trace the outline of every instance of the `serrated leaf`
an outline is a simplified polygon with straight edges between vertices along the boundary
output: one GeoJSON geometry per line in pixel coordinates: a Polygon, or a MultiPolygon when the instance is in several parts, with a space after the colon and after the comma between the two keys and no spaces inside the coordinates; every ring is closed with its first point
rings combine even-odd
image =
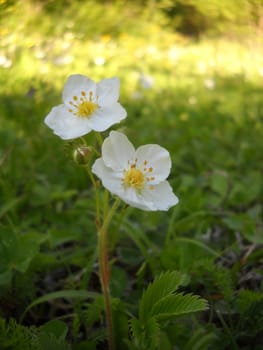
{"type": "Polygon", "coordinates": [[[160,338],[161,334],[160,330],[160,326],[156,318],[154,317],[150,317],[152,318],[147,319],[146,324],[141,321],[136,319],[135,318],[130,321],[130,323],[132,338],[131,346],[130,347],[131,349],[146,350],[150,349],[153,350],[157,349],[160,342],[160,338]]]}
{"type": "Polygon", "coordinates": [[[187,277],[179,272],[175,271],[168,271],[163,273],[150,284],[143,294],[140,305],[139,310],[139,319],[146,319],[156,302],[165,297],[171,294],[176,291],[178,287],[186,281],[187,277]]]}
{"type": "Polygon", "coordinates": [[[204,310],[208,308],[207,301],[203,299],[198,296],[190,294],[185,294],[179,293],[181,294],[169,295],[158,301],[154,306],[151,313],[151,316],[155,316],[159,318],[169,318],[175,316],[204,310]]]}
{"type": "Polygon", "coordinates": [[[141,324],[139,320],[135,318],[134,318],[130,320],[130,329],[133,339],[139,339],[141,331],[141,324]]]}
{"type": "Polygon", "coordinates": [[[154,350],[159,348],[160,338],[160,326],[155,317],[151,317],[147,322],[145,328],[146,339],[148,344],[146,350],[150,349],[154,350]]]}
{"type": "Polygon", "coordinates": [[[104,309],[104,299],[102,295],[98,295],[92,302],[90,302],[87,310],[85,313],[85,324],[89,327],[90,327],[96,322],[99,320],[104,309]]]}
{"type": "MultiPolygon", "coordinates": [[[[112,300],[112,318],[114,326],[114,331],[115,345],[116,349],[125,349],[124,343],[124,339],[126,338],[129,333],[129,323],[128,319],[129,317],[127,313],[127,304],[121,301],[120,299],[115,298],[113,299],[112,300]]],[[[104,302],[103,305],[104,307],[104,302]]]]}
{"type": "Polygon", "coordinates": [[[251,306],[251,305],[255,303],[256,304],[263,301],[263,294],[259,292],[251,290],[241,290],[238,296],[237,297],[236,303],[238,308],[238,310],[241,314],[247,312],[251,306]]]}

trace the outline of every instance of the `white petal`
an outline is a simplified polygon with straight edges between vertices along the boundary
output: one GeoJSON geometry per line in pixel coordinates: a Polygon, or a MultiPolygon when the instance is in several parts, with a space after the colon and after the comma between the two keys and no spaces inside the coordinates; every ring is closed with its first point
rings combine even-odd
{"type": "Polygon", "coordinates": [[[149,169],[151,168],[152,172],[149,172],[149,177],[155,178],[149,183],[155,184],[159,183],[167,178],[170,172],[171,166],[171,159],[168,151],[164,148],[158,145],[154,144],[150,144],[148,145],[140,146],[136,151],[136,158],[138,159],[137,166],[142,169],[144,168],[149,169]],[[147,163],[145,166],[145,160],[147,163]]]}
{"type": "Polygon", "coordinates": [[[134,147],[125,135],[119,132],[111,131],[109,136],[104,141],[102,147],[102,157],[104,161],[106,166],[111,168],[117,171],[124,171],[128,165],[128,161],[133,161],[134,157],[135,151],[134,147]]]}
{"type": "Polygon", "coordinates": [[[103,186],[111,192],[111,193],[116,194],[122,192],[122,180],[121,182],[122,176],[122,172],[118,172],[114,171],[110,168],[105,166],[105,164],[102,158],[98,158],[94,163],[92,167],[92,171],[95,175],[99,177],[102,182],[103,186]]]}
{"type": "Polygon", "coordinates": [[[92,129],[99,132],[104,131],[114,124],[118,123],[122,120],[127,116],[127,112],[126,111],[119,103],[116,103],[110,106],[100,108],[93,113],[88,122],[91,129],[92,129]]]}
{"type": "Polygon", "coordinates": [[[102,182],[103,186],[107,189],[113,194],[118,196],[127,204],[133,207],[146,211],[167,210],[178,202],[178,198],[174,194],[171,187],[167,181],[165,181],[160,184],[156,185],[153,189],[147,188],[141,192],[136,190],[134,187],[124,187],[122,183],[123,173],[122,171],[117,171],[105,165],[103,158],[98,158],[95,162],[92,167],[92,172],[99,177],[102,182]]]}
{"type": "Polygon", "coordinates": [[[142,192],[142,196],[145,201],[148,202],[152,203],[155,209],[152,210],[161,210],[166,211],[171,207],[177,204],[178,203],[178,199],[173,192],[172,188],[168,182],[169,181],[164,181],[159,184],[155,186],[154,185],[152,189],[146,187],[142,192]]]}
{"type": "Polygon", "coordinates": [[[71,75],[66,82],[64,87],[62,96],[64,103],[68,105],[70,101],[74,100],[73,99],[73,96],[81,97],[81,93],[82,91],[86,92],[86,95],[89,99],[89,93],[92,92],[95,102],[96,96],[96,83],[92,80],[85,76],[78,74],[74,74],[76,75],[71,75]]]}
{"type": "Polygon", "coordinates": [[[58,106],[54,107],[46,117],[44,121],[48,127],[52,129],[54,133],[63,139],[66,140],[77,138],[86,134],[90,132],[91,128],[88,126],[87,119],[83,118],[78,118],[68,112],[67,108],[63,104],[58,106]]]}
{"type": "Polygon", "coordinates": [[[122,172],[117,172],[108,167],[106,167],[104,162],[102,158],[98,158],[95,162],[92,167],[92,172],[99,177],[104,187],[109,190],[113,194],[119,196],[125,203],[133,207],[143,210],[147,210],[149,211],[156,210],[154,205],[150,202],[146,202],[142,197],[135,189],[131,187],[125,189],[122,184],[122,172]]]}
{"type": "Polygon", "coordinates": [[[118,78],[106,78],[108,79],[104,79],[97,84],[97,88],[98,102],[100,106],[105,106],[110,105],[117,102],[119,97],[119,94],[120,82],[118,78]]]}
{"type": "Polygon", "coordinates": [[[126,203],[135,208],[141,209],[142,210],[151,211],[156,210],[154,204],[144,199],[140,193],[134,188],[133,187],[129,187],[125,189],[123,187],[121,193],[117,193],[120,198],[126,203]]]}

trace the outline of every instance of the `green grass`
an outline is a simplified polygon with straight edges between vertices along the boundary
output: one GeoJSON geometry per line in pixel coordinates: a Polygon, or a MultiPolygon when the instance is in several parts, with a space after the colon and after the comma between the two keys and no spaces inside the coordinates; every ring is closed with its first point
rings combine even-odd
{"type": "MultiPolygon", "coordinates": [[[[85,10],[79,11],[74,25],[77,4],[69,6],[58,26],[52,29],[59,17],[57,12],[40,11],[34,16],[36,9],[30,2],[26,2],[23,21],[17,20],[23,15],[21,1],[6,10],[2,23],[0,82],[0,202],[0,315],[3,320],[19,319],[27,307],[39,297],[55,291],[86,289],[100,292],[96,268],[96,238],[94,194],[82,167],[76,166],[72,159],[72,146],[56,137],[43,123],[44,118],[53,106],[61,103],[61,93],[65,81],[70,74],[77,73],[86,75],[97,81],[103,78],[117,76],[121,79],[120,101],[128,111],[128,118],[118,126],[136,146],[148,143],[158,143],[169,150],[173,163],[170,181],[181,202],[167,213],[149,213],[129,208],[120,221],[118,216],[113,223],[111,237],[115,265],[112,275],[112,294],[129,304],[129,312],[136,314],[138,301],[148,282],[162,271],[178,270],[187,274],[188,280],[182,291],[198,294],[209,301],[210,310],[196,315],[172,320],[162,344],[165,350],[176,344],[176,349],[259,349],[262,329],[262,260],[263,227],[262,223],[263,167],[263,86],[262,81],[263,71],[262,38],[256,37],[239,42],[220,38],[195,42],[163,29],[158,25],[159,17],[150,26],[146,12],[135,18],[129,14],[129,5],[121,24],[116,19],[120,4],[112,7],[103,28],[100,5],[88,2],[92,12],[91,27],[85,27],[85,10]],[[198,346],[193,334],[200,334],[205,343],[198,346]],[[144,88],[141,81],[143,75],[149,84],[148,88],[144,88]]],[[[83,349],[76,345],[87,338],[86,349],[94,349],[98,338],[103,349],[103,324],[100,317],[102,311],[101,299],[74,301],[42,304],[33,308],[25,315],[22,325],[15,327],[12,322],[8,335],[3,322],[0,328],[0,339],[7,340],[12,331],[26,343],[35,331],[30,326],[39,327],[50,320],[62,317],[67,325],[67,342],[75,349],[83,349]]],[[[14,345],[2,349],[22,350],[30,347],[14,345]]]]}

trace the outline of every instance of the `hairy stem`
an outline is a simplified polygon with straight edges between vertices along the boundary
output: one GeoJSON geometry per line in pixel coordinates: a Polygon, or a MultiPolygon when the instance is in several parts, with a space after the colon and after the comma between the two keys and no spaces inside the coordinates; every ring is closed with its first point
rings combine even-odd
{"type": "Polygon", "coordinates": [[[116,210],[120,202],[120,199],[116,199],[116,200],[112,207],[108,212],[105,218],[102,226],[98,228],[98,240],[99,262],[99,268],[100,278],[102,289],[104,295],[105,309],[107,327],[108,335],[108,340],[109,350],[114,350],[115,346],[113,330],[113,325],[111,308],[110,293],[109,285],[110,279],[108,252],[107,230],[109,225],[116,210]]]}

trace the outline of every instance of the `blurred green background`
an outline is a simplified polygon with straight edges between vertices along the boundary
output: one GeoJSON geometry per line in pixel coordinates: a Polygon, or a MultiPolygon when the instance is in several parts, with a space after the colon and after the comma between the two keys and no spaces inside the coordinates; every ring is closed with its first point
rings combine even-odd
{"type": "MultiPolygon", "coordinates": [[[[0,235],[3,246],[10,246],[10,255],[0,257],[0,284],[6,287],[1,292],[5,297],[0,308],[2,317],[17,317],[35,297],[70,285],[78,288],[71,279],[73,272],[51,287],[39,281],[39,276],[46,276],[60,266],[83,268],[92,257],[96,241],[94,218],[95,213],[93,192],[82,168],[75,165],[71,158],[72,145],[59,139],[43,123],[44,118],[53,106],[61,103],[61,95],[64,83],[69,75],[76,73],[84,74],[95,80],[116,76],[121,80],[120,102],[128,111],[128,119],[113,128],[123,130],[136,146],[147,143],[158,143],[169,150],[173,164],[170,181],[180,200],[178,206],[166,213],[146,213],[131,209],[130,223],[124,222],[121,233],[115,232],[114,240],[118,245],[117,258],[128,266],[134,266],[134,270],[122,268],[127,279],[142,278],[136,273],[145,259],[153,275],[161,270],[174,269],[183,270],[191,276],[191,290],[208,298],[219,294],[230,305],[240,290],[247,289],[259,294],[262,289],[262,252],[263,234],[262,216],[263,124],[263,0],[192,0],[104,1],[0,0],[1,29],[0,60],[0,235]],[[215,256],[220,256],[223,262],[218,276],[214,270],[215,256]],[[140,235],[147,237],[145,252],[140,247],[140,235]],[[19,295],[15,290],[10,294],[10,283],[20,289],[19,295]],[[14,306],[6,309],[6,297],[14,306]],[[32,288],[22,288],[26,280],[32,288]],[[229,277],[233,281],[220,286],[229,277]],[[147,249],[151,249],[153,257],[149,257],[147,249]]],[[[239,336],[248,325],[240,325],[232,329],[238,345],[239,336]]],[[[212,349],[228,349],[218,345],[212,349]]]]}
{"type": "Polygon", "coordinates": [[[54,202],[68,200],[77,192],[87,188],[86,175],[69,161],[71,150],[59,139],[44,125],[43,119],[53,106],[61,103],[61,94],[64,83],[70,74],[78,73],[86,75],[97,81],[106,77],[118,76],[121,81],[120,101],[128,111],[128,118],[120,126],[137,146],[149,142],[160,143],[171,152],[173,163],[172,179],[174,183],[174,189],[182,199],[178,214],[187,203],[194,211],[205,205],[217,205],[222,201],[230,200],[229,206],[247,207],[243,200],[255,201],[262,192],[262,147],[263,9],[262,0],[158,1],[7,1],[1,0],[0,95],[1,191],[3,211],[2,218],[6,224],[12,218],[13,224],[27,228],[35,225],[45,231],[48,222],[57,219],[53,211],[54,202]],[[220,186],[219,199],[213,186],[220,186]],[[46,212],[47,204],[51,205],[50,212],[46,212]],[[199,200],[192,200],[196,194],[199,200]]]}

